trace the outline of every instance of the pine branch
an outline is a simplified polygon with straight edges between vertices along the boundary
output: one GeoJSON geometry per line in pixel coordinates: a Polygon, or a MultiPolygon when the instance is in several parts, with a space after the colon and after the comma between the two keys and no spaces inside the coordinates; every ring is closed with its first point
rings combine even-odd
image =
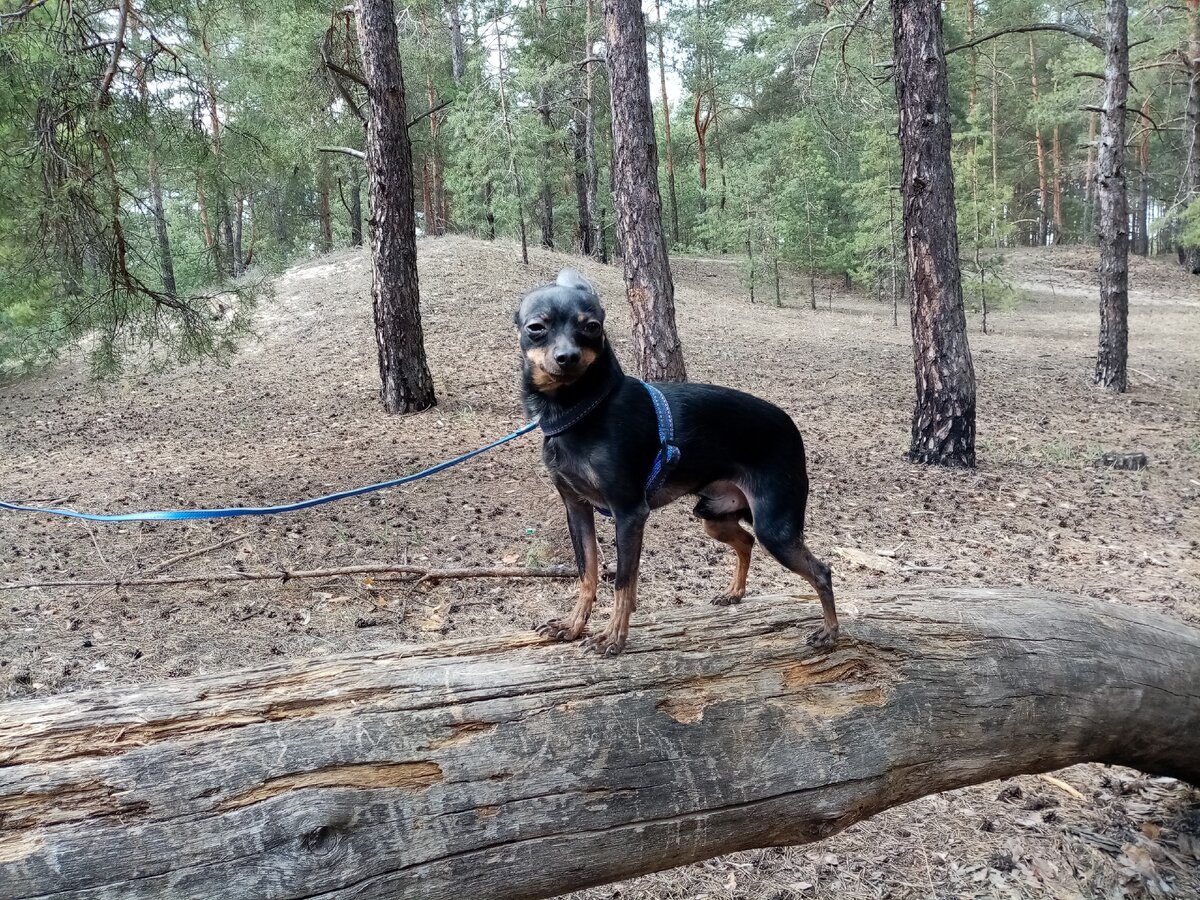
{"type": "Polygon", "coordinates": [[[1103,51],[1106,47],[1105,42],[1099,34],[1076,26],[1054,23],[1038,23],[1029,25],[1004,28],[951,48],[946,51],[947,55],[976,46],[980,44],[1008,34],[1040,32],[1055,32],[1064,33],[1081,39],[1103,51]]]}
{"type": "Polygon", "coordinates": [[[337,153],[351,156],[361,160],[366,160],[366,152],[349,147],[341,146],[320,146],[316,148],[319,152],[330,153],[337,153]]]}

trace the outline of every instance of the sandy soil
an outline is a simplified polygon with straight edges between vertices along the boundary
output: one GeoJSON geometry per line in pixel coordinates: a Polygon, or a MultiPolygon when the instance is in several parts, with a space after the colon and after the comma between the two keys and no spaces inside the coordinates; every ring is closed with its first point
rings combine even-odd
{"type": "MultiPolygon", "coordinates": [[[[1166,261],[1134,261],[1131,316],[1132,390],[1115,398],[1090,385],[1097,327],[1093,252],[1066,248],[1013,253],[1008,272],[1028,300],[990,318],[990,336],[971,321],[971,342],[979,384],[979,468],[965,473],[913,467],[904,460],[912,404],[909,330],[891,327],[890,309],[826,284],[833,310],[805,308],[807,283],[787,283],[784,308],[748,303],[730,259],[675,261],[679,319],[691,377],[751,390],[787,408],[805,432],[813,490],[808,543],[834,566],[838,593],[902,584],[1025,585],[1149,605],[1200,625],[1200,284],[1166,261]],[[1109,451],[1145,451],[1151,463],[1143,472],[1111,472],[1093,464],[1109,451]],[[836,547],[886,553],[883,573],[841,558],[836,547]]],[[[420,244],[426,338],[441,405],[427,414],[392,419],[378,409],[367,256],[340,252],[288,271],[256,314],[256,335],[227,369],[193,367],[94,385],[78,360],[0,389],[0,497],[102,511],[280,502],[391,478],[485,442],[520,425],[512,312],[519,293],[568,264],[582,269],[610,302],[610,333],[626,359],[628,325],[619,270],[537,250],[526,269],[512,245],[450,238],[420,244]]],[[[587,897],[1200,897],[1200,795],[1172,782],[1088,765],[1060,773],[1085,799],[1040,778],[1023,778],[925,799],[810,847],[745,853],[587,893],[587,897]]],[[[564,611],[572,587],[560,582],[463,581],[426,585],[342,577],[322,582],[194,584],[142,589],[48,588],[0,591],[0,698],[33,697],[100,683],[143,681],[389,644],[530,627],[564,611]]],[[[417,485],[292,516],[211,522],[96,526],[35,516],[0,515],[0,584],[141,574],[172,557],[245,534],[244,541],[173,565],[173,574],[406,560],[440,566],[560,563],[571,559],[564,517],[531,437],[417,485]]],[[[725,585],[731,563],[725,548],[707,539],[683,503],[655,515],[648,533],[638,617],[707,600],[725,585]]],[[[751,592],[807,592],[807,586],[765,558],[751,566],[751,592]]],[[[602,546],[612,547],[611,523],[601,524],[602,546]]]]}

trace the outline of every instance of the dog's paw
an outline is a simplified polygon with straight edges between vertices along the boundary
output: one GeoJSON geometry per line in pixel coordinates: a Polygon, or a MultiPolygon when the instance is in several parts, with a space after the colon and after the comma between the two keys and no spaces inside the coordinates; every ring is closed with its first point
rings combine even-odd
{"type": "Polygon", "coordinates": [[[744,594],[724,593],[714,598],[710,601],[713,606],[726,606],[739,604],[743,601],[744,594]]]}
{"type": "Polygon", "coordinates": [[[577,640],[583,632],[583,626],[569,621],[553,620],[540,626],[536,629],[537,633],[553,641],[562,642],[568,642],[577,640]]]}
{"type": "Polygon", "coordinates": [[[616,657],[624,651],[627,638],[606,632],[590,637],[582,645],[584,650],[593,652],[602,657],[607,658],[616,657]]]}
{"type": "Polygon", "coordinates": [[[835,646],[838,634],[838,626],[831,627],[826,625],[822,625],[811,633],[807,639],[807,643],[817,649],[829,650],[835,646]]]}

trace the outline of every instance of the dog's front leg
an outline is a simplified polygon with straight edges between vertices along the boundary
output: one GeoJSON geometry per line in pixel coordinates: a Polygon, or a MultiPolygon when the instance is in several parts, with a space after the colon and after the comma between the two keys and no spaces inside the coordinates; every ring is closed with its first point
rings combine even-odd
{"type": "Polygon", "coordinates": [[[579,592],[576,604],[570,616],[564,620],[554,620],[539,627],[537,632],[558,641],[574,641],[582,635],[588,621],[597,595],[598,583],[598,554],[593,507],[572,494],[569,490],[560,486],[559,490],[566,508],[569,528],[579,573],[579,592]]]}
{"type": "Polygon", "coordinates": [[[601,634],[588,639],[583,646],[607,658],[623,653],[628,635],[630,616],[636,610],[637,584],[645,525],[649,512],[645,504],[634,509],[622,511],[614,510],[617,545],[617,569],[615,587],[615,604],[612,617],[607,627],[601,634]]]}

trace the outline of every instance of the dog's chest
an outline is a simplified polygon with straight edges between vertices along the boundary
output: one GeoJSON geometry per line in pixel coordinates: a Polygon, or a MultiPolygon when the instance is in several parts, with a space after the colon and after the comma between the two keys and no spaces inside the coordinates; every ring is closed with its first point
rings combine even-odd
{"type": "Polygon", "coordinates": [[[603,503],[606,492],[600,475],[588,459],[565,451],[555,439],[546,440],[543,450],[543,459],[549,471],[582,498],[595,503],[603,503]]]}

